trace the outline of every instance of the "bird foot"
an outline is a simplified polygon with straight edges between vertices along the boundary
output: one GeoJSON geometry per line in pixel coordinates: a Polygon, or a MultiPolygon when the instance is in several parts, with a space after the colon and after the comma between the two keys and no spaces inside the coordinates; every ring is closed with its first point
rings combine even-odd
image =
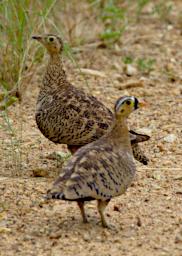
{"type": "Polygon", "coordinates": [[[114,225],[110,224],[109,224],[106,222],[103,223],[102,221],[98,221],[97,224],[100,224],[101,222],[101,224],[104,229],[113,230],[114,230],[115,232],[116,228],[114,225]]]}

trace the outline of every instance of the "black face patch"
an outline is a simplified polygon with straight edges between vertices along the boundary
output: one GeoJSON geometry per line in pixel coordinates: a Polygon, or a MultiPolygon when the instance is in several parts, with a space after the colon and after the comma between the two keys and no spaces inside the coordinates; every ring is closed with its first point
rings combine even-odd
{"type": "Polygon", "coordinates": [[[139,103],[139,102],[137,98],[135,98],[135,102],[134,105],[135,109],[138,109],[139,105],[138,107],[139,103]]]}
{"type": "Polygon", "coordinates": [[[126,102],[127,105],[130,105],[131,103],[128,99],[126,102]]]}

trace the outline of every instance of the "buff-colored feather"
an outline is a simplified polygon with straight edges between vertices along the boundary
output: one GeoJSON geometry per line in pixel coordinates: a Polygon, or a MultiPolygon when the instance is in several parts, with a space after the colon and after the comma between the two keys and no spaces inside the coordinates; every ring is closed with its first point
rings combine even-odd
{"type": "MultiPolygon", "coordinates": [[[[82,146],[98,139],[105,134],[106,134],[111,127],[113,122],[113,113],[102,103],[92,96],[87,94],[83,91],[78,89],[68,82],[63,66],[60,54],[63,49],[63,44],[61,38],[55,35],[46,34],[41,36],[33,36],[33,40],[34,38],[46,47],[50,57],[40,90],[37,102],[36,111],[36,123],[43,135],[51,141],[55,143],[67,144],[69,149],[73,152],[82,146]]],[[[140,149],[138,145],[134,147],[133,155],[136,159],[145,164],[149,161],[148,160],[140,149]]],[[[130,135],[134,145],[139,142],[148,140],[150,138],[147,135],[131,134],[130,135]]]]}
{"type": "Polygon", "coordinates": [[[131,144],[126,119],[131,112],[137,108],[139,104],[137,99],[133,97],[123,97],[117,105],[116,103],[117,109],[115,114],[116,118],[113,124],[113,128],[108,133],[98,140],[80,148],[68,162],[63,170],[63,174],[57,179],[52,188],[47,194],[47,198],[77,201],[79,206],[80,207],[84,222],[87,221],[84,209],[84,202],[90,200],[98,200],[98,209],[101,216],[102,225],[106,228],[107,224],[103,214],[104,209],[111,199],[124,193],[130,185],[134,177],[136,170],[135,164],[132,152],[131,144]]]}

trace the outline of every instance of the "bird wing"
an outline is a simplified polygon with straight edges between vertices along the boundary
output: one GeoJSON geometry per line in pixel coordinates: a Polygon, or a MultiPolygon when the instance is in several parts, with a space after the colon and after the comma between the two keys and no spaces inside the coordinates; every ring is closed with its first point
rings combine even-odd
{"type": "Polygon", "coordinates": [[[143,134],[136,133],[136,132],[132,130],[128,131],[130,132],[130,139],[132,144],[140,143],[141,142],[148,141],[150,138],[150,136],[143,134]]]}
{"type": "Polygon", "coordinates": [[[101,102],[96,98],[76,88],[69,83],[66,87],[59,87],[53,90],[46,92],[46,91],[39,94],[39,97],[37,102],[36,121],[39,128],[41,130],[45,137],[56,143],[61,143],[69,145],[84,145],[96,140],[106,133],[106,132],[111,126],[113,122],[113,113],[101,102]]]}
{"type": "MultiPolygon", "coordinates": [[[[63,191],[64,197],[70,200],[76,200],[80,198],[90,198],[106,200],[123,193],[131,182],[135,172],[135,167],[133,157],[129,152],[121,151],[116,153],[112,151],[113,149],[107,145],[103,145],[101,146],[97,145],[84,153],[74,164],[74,170],[70,176],[65,183],[65,186],[63,191]]],[[[82,152],[78,152],[78,156],[79,154],[82,152]]]]}

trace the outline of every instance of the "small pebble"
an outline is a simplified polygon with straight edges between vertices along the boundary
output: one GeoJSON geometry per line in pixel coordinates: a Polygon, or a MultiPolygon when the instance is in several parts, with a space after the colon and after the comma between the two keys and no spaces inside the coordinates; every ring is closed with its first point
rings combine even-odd
{"type": "Polygon", "coordinates": [[[157,146],[160,152],[162,152],[166,151],[163,145],[162,144],[158,144],[157,146]]]}
{"type": "Polygon", "coordinates": [[[137,69],[133,66],[131,64],[127,64],[125,68],[125,72],[128,76],[132,76],[137,74],[137,69]]]}
{"type": "Polygon", "coordinates": [[[175,239],[175,243],[182,243],[182,230],[176,235],[175,239]]]}
{"type": "Polygon", "coordinates": [[[164,136],[164,141],[170,143],[174,143],[172,142],[176,141],[177,138],[175,134],[171,134],[167,135],[165,138],[164,136]]]}
{"type": "Polygon", "coordinates": [[[141,218],[138,216],[137,217],[137,226],[140,227],[142,226],[141,218]]]}
{"type": "Polygon", "coordinates": [[[116,211],[120,212],[120,210],[118,206],[116,205],[115,204],[113,210],[116,211]]]}
{"type": "Polygon", "coordinates": [[[84,233],[83,236],[83,240],[88,242],[89,240],[90,242],[90,235],[88,233],[84,233]]]}

